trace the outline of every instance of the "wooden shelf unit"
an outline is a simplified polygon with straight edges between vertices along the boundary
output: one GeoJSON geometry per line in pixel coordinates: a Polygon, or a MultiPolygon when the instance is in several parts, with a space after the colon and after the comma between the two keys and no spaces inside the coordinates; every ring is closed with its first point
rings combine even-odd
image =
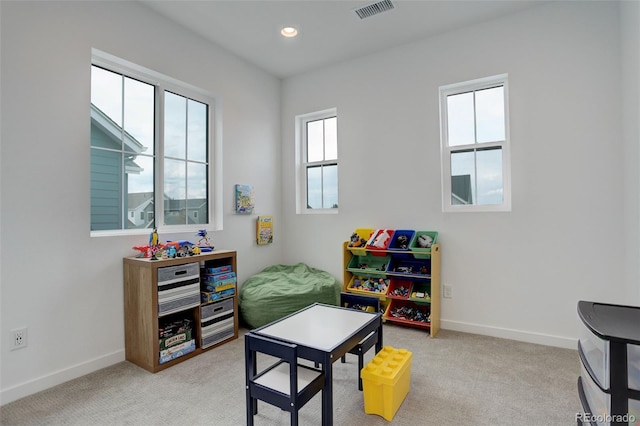
{"type": "Polygon", "coordinates": [[[158,292],[158,269],[168,267],[198,263],[198,272],[200,267],[213,267],[225,265],[231,265],[232,271],[237,273],[236,252],[229,250],[216,250],[189,257],[156,260],[145,258],[127,257],[123,259],[124,293],[125,349],[125,356],[127,360],[153,373],[160,371],[234,339],[238,338],[238,305],[237,286],[233,295],[220,300],[226,301],[232,298],[233,302],[233,335],[205,349],[202,348],[201,318],[200,314],[202,306],[220,303],[220,301],[201,303],[191,306],[179,311],[193,321],[192,336],[196,343],[196,347],[194,351],[162,364],[160,362],[159,319],[165,315],[159,315],[158,292]]]}

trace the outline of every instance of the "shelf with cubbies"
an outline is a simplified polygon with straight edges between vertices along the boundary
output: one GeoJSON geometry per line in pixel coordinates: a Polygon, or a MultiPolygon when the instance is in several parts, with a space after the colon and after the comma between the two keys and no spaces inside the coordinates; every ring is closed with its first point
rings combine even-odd
{"type": "Polygon", "coordinates": [[[435,337],[440,327],[440,245],[437,241],[438,233],[430,231],[398,230],[359,228],[354,232],[349,240],[343,243],[343,264],[344,268],[343,291],[379,298],[383,312],[383,321],[428,330],[431,337],[435,337]]]}
{"type": "Polygon", "coordinates": [[[151,372],[158,372],[238,337],[238,304],[236,288],[236,252],[228,250],[216,250],[193,256],[158,260],[128,257],[123,259],[125,331],[125,359],[151,372]]]}

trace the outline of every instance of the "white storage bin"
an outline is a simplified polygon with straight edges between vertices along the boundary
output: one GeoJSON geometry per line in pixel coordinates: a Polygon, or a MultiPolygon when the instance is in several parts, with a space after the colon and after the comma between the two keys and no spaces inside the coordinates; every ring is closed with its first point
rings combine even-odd
{"type": "Polygon", "coordinates": [[[629,411],[629,424],[632,425],[636,425],[640,424],[640,400],[637,400],[629,399],[629,411]]]}
{"type": "Polygon", "coordinates": [[[189,280],[195,278],[199,279],[200,275],[199,266],[198,262],[197,262],[174,266],[161,267],[157,269],[158,278],[157,280],[159,285],[164,284],[168,284],[173,282],[189,280]]]}
{"type": "Polygon", "coordinates": [[[162,316],[200,305],[200,286],[199,263],[196,262],[187,264],[167,267],[160,267],[157,269],[158,279],[158,315],[162,316]]]}
{"type": "Polygon", "coordinates": [[[603,389],[609,389],[609,379],[610,375],[609,368],[609,341],[600,338],[592,332],[581,322],[579,342],[586,360],[595,376],[594,378],[603,389]]]}
{"type": "MultiPolygon", "coordinates": [[[[586,399],[591,410],[591,414],[597,418],[607,419],[610,414],[611,399],[610,395],[602,391],[592,379],[582,363],[581,364],[581,380],[586,399]]],[[[608,425],[608,422],[598,422],[597,425],[608,425]]]]}
{"type": "MultiPolygon", "coordinates": [[[[598,425],[610,426],[611,412],[611,396],[601,390],[591,378],[589,374],[581,362],[581,371],[582,369],[581,380],[585,396],[591,410],[592,420],[595,420],[598,425]]],[[[628,418],[630,426],[635,426],[640,424],[640,400],[628,399],[628,418]]]]}
{"type": "MultiPolygon", "coordinates": [[[[628,344],[627,347],[628,382],[628,388],[636,390],[640,390],[640,345],[636,345],[628,344]]],[[[640,422],[640,416],[636,418],[640,422]]]]}
{"type": "Polygon", "coordinates": [[[234,324],[234,306],[233,299],[226,299],[221,301],[201,306],[201,345],[203,349],[211,346],[234,335],[235,331],[234,324]]]}
{"type": "Polygon", "coordinates": [[[226,299],[219,302],[216,302],[201,306],[201,321],[204,322],[211,320],[224,315],[233,314],[233,299],[226,299]]]}

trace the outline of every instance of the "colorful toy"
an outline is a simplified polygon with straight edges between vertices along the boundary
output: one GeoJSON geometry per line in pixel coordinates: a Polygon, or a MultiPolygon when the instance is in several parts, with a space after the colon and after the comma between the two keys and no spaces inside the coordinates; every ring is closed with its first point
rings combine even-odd
{"type": "Polygon", "coordinates": [[[149,246],[158,246],[159,244],[159,238],[157,230],[157,228],[154,228],[149,237],[149,246]]]}
{"type": "Polygon", "coordinates": [[[149,258],[154,261],[157,257],[156,256],[157,253],[162,253],[164,248],[164,244],[158,244],[154,246],[150,245],[142,246],[134,246],[133,249],[140,252],[138,256],[139,257],[149,258]]]}
{"type": "Polygon", "coordinates": [[[177,253],[177,249],[176,249],[175,245],[171,244],[172,245],[168,245],[165,251],[166,256],[169,258],[175,258],[177,253]]]}
{"type": "Polygon", "coordinates": [[[201,237],[197,244],[197,246],[201,252],[209,252],[213,250],[214,248],[210,243],[209,237],[206,229],[202,229],[198,231],[197,235],[201,237]]]}
{"type": "Polygon", "coordinates": [[[363,238],[359,237],[359,235],[355,232],[351,235],[350,240],[349,247],[364,247],[368,241],[363,238]]]}
{"type": "Polygon", "coordinates": [[[137,257],[148,257],[147,254],[149,250],[149,246],[133,246],[133,249],[138,251],[140,252],[137,257]]]}
{"type": "Polygon", "coordinates": [[[395,288],[391,293],[392,295],[402,297],[408,297],[409,292],[409,288],[404,286],[402,286],[395,288]]]}
{"type": "Polygon", "coordinates": [[[433,238],[429,235],[423,234],[418,237],[418,245],[422,248],[429,248],[432,246],[433,242],[433,238]]]}
{"type": "Polygon", "coordinates": [[[411,297],[411,298],[418,299],[423,299],[427,300],[430,299],[430,296],[428,292],[422,291],[416,291],[418,292],[412,292],[411,297]]]}
{"type": "Polygon", "coordinates": [[[388,247],[388,243],[391,237],[391,236],[388,231],[384,230],[379,233],[370,244],[371,246],[379,248],[384,249],[388,247]]]}
{"type": "Polygon", "coordinates": [[[392,316],[395,318],[406,320],[428,323],[430,322],[430,313],[425,309],[414,308],[414,307],[403,306],[401,307],[395,307],[391,309],[390,314],[392,316]]]}
{"type": "Polygon", "coordinates": [[[170,241],[165,244],[165,249],[168,258],[183,257],[192,256],[200,253],[200,250],[196,251],[194,250],[195,246],[193,243],[187,240],[180,240],[176,241],[170,241]]]}
{"type": "Polygon", "coordinates": [[[409,244],[409,238],[405,235],[401,235],[399,236],[398,236],[396,241],[399,248],[403,249],[407,249],[409,244]]]}
{"type": "Polygon", "coordinates": [[[386,293],[389,283],[389,279],[377,278],[369,278],[361,279],[357,278],[359,279],[354,279],[354,284],[353,282],[352,288],[357,290],[378,293],[386,293]]]}

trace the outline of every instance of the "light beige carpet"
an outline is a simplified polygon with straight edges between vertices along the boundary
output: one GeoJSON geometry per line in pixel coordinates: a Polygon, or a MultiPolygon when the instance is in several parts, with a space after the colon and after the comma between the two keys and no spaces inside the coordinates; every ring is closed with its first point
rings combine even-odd
{"type": "MultiPolygon", "coordinates": [[[[410,391],[390,424],[406,426],[515,425],[575,425],[575,414],[581,410],[577,392],[579,361],[577,351],[470,334],[441,330],[434,340],[421,330],[386,324],[384,328],[384,344],[399,348],[405,348],[413,352],[410,391]]],[[[152,374],[128,362],[123,362],[6,405],[0,409],[2,425],[207,425],[236,426],[246,424],[244,380],[244,329],[240,338],[161,372],[152,374]]],[[[381,416],[364,414],[363,394],[357,390],[357,356],[348,354],[346,364],[334,363],[334,425],[389,425],[381,416]]],[[[285,425],[289,423],[288,413],[260,402],[255,425],[285,425]]],[[[301,425],[320,425],[321,401],[319,394],[300,410],[301,425]]],[[[374,355],[372,349],[367,355],[365,363],[374,355]]]]}

